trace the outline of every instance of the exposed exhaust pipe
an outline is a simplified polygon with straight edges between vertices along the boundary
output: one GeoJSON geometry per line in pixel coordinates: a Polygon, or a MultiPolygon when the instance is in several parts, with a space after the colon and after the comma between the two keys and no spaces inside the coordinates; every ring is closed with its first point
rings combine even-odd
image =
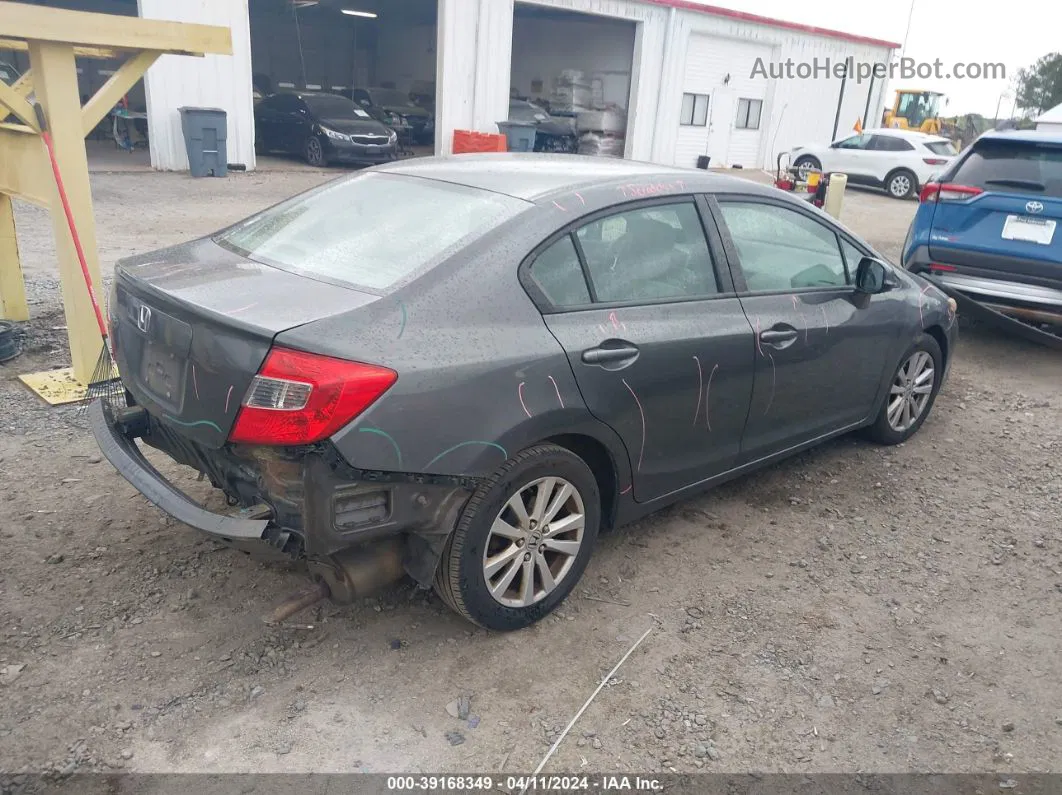
{"type": "Polygon", "coordinates": [[[373,543],[354,547],[335,554],[326,559],[310,561],[308,565],[311,575],[315,581],[313,586],[295,593],[277,606],[265,620],[269,624],[281,623],[301,611],[327,598],[337,603],[348,604],[396,582],[405,574],[404,559],[405,542],[400,536],[373,543]]]}

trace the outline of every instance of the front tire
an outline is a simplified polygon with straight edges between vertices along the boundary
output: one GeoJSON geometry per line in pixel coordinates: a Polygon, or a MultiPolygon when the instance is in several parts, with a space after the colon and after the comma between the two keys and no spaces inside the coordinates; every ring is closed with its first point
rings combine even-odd
{"type": "Polygon", "coordinates": [[[472,495],[444,549],[434,582],[435,591],[452,609],[470,621],[491,630],[510,631],[524,628],[547,616],[566,598],[582,575],[591,555],[600,525],[600,495],[594,475],[584,461],[565,448],[544,443],[527,449],[505,463],[472,495]]]}
{"type": "Polygon", "coordinates": [[[323,167],[327,165],[327,161],[322,144],[316,135],[311,135],[307,140],[304,146],[304,158],[309,165],[317,167],[323,167]]]}
{"type": "Polygon", "coordinates": [[[900,170],[889,175],[886,181],[886,190],[891,197],[902,200],[910,198],[918,190],[917,178],[912,172],[905,170],[900,170]]]}
{"type": "Polygon", "coordinates": [[[904,354],[890,381],[888,392],[875,422],[868,430],[868,437],[883,445],[894,445],[904,442],[918,431],[931,410],[942,382],[944,362],[940,346],[932,336],[922,333],[904,354]]]}
{"type": "Polygon", "coordinates": [[[807,172],[810,170],[816,170],[821,171],[822,167],[821,162],[813,156],[808,155],[799,157],[792,166],[795,168],[800,179],[806,179],[807,172]]]}

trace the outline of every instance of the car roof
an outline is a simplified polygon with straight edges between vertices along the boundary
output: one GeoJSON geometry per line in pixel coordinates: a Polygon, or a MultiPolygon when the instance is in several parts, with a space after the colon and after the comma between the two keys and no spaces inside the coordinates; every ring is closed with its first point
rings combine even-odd
{"type": "Polygon", "coordinates": [[[987,131],[980,136],[981,139],[999,139],[1016,141],[1026,143],[1049,143],[1062,144],[1062,133],[1045,129],[1033,129],[1025,130],[1012,129],[1008,130],[993,130],[987,131]]]}
{"type": "Polygon", "coordinates": [[[863,134],[870,134],[894,137],[908,139],[914,141],[948,141],[945,137],[925,133],[915,130],[896,128],[872,128],[863,130],[863,134]]]}
{"type": "MultiPolygon", "coordinates": [[[[444,181],[504,194],[529,201],[534,201],[564,192],[570,192],[599,185],[622,184],[629,181],[672,183],[681,182],[685,191],[711,192],[738,187],[745,193],[769,193],[777,189],[747,180],[700,170],[665,166],[620,158],[522,153],[487,153],[450,156],[415,158],[379,167],[375,170],[444,181]]],[[[677,188],[671,192],[683,192],[677,188]]]]}

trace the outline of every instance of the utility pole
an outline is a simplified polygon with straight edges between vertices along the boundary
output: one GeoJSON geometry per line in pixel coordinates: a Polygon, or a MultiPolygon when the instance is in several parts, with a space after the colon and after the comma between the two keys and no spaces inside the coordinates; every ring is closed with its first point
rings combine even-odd
{"type": "Polygon", "coordinates": [[[906,29],[901,50],[901,61],[905,54],[909,34],[916,0],[911,0],[906,29]]]}

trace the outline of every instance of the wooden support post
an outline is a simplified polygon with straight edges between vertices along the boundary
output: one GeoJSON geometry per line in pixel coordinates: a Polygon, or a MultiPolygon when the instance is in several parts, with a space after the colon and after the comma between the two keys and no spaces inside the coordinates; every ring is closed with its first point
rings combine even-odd
{"type": "Polygon", "coordinates": [[[131,56],[96,92],[82,109],[83,135],[87,137],[99,123],[144,74],[162,53],[155,51],[144,51],[131,56]]]}
{"type": "MultiPolygon", "coordinates": [[[[83,132],[81,107],[73,47],[67,44],[31,40],[29,48],[36,95],[43,107],[58,161],[62,166],[62,177],[97,298],[102,304],[106,298],[100,292],[102,288],[86,151],[83,132]]],[[[87,385],[103,349],[103,345],[61,201],[53,180],[49,203],[53,224],[74,379],[87,385]]]]}
{"type": "Polygon", "coordinates": [[[29,317],[15,231],[12,197],[0,193],[0,319],[19,321],[27,321],[29,317]]]}

